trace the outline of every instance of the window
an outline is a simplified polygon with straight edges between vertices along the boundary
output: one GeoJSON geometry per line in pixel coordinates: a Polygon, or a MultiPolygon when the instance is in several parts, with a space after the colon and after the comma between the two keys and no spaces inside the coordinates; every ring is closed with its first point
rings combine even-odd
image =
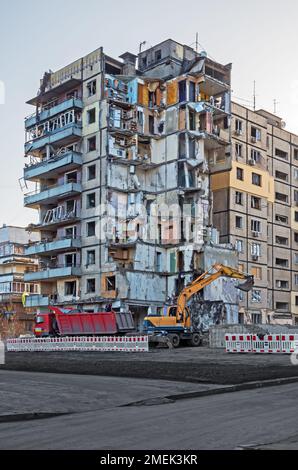
{"type": "Polygon", "coordinates": [[[281,311],[288,311],[289,309],[289,304],[286,302],[276,302],[276,310],[281,311]]]}
{"type": "Polygon", "coordinates": [[[179,91],[179,102],[185,102],[187,98],[186,97],[186,80],[183,80],[178,83],[179,91]]]}
{"type": "Polygon", "coordinates": [[[143,57],[142,60],[142,66],[145,67],[147,66],[147,57],[143,57]]]}
{"type": "Polygon", "coordinates": [[[257,220],[253,219],[251,221],[251,231],[257,233],[261,233],[262,229],[261,231],[261,222],[257,220]]]}
{"type": "Polygon", "coordinates": [[[151,134],[155,134],[154,123],[154,116],[150,115],[149,118],[149,133],[151,134]]]}
{"type": "Polygon", "coordinates": [[[275,173],[275,177],[280,180],[285,181],[287,182],[288,180],[288,176],[287,174],[280,171],[276,171],[275,173]]]}
{"type": "Polygon", "coordinates": [[[288,289],[289,287],[289,282],[284,280],[276,280],[276,288],[279,289],[288,289]]]}
{"type": "Polygon", "coordinates": [[[96,112],[95,108],[93,108],[87,112],[87,120],[88,124],[92,124],[96,122],[96,112]]]}
{"type": "Polygon", "coordinates": [[[298,213],[296,210],[295,213],[295,222],[298,222],[298,213]]]}
{"type": "Polygon", "coordinates": [[[89,82],[88,81],[87,86],[88,96],[90,97],[96,94],[96,80],[93,80],[89,82]]]}
{"type": "Polygon", "coordinates": [[[261,188],[262,184],[262,176],[258,174],[254,173],[252,173],[252,184],[257,185],[255,186],[260,186],[261,188]]]}
{"type": "Polygon", "coordinates": [[[95,260],[96,255],[95,250],[91,250],[87,251],[87,266],[94,265],[95,265],[95,260]]]}
{"type": "Polygon", "coordinates": [[[276,244],[287,246],[288,246],[289,242],[288,238],[280,236],[276,236],[275,239],[276,244]]]}
{"type": "Polygon", "coordinates": [[[195,82],[190,81],[189,84],[189,101],[191,102],[195,102],[196,100],[196,86],[195,82]]]}
{"type": "Polygon", "coordinates": [[[260,163],[261,159],[262,159],[261,152],[255,149],[251,149],[251,160],[255,162],[256,163],[260,163]]]}
{"type": "Polygon", "coordinates": [[[76,254],[74,253],[70,254],[65,255],[65,266],[68,267],[75,267],[76,265],[76,254]]]}
{"type": "Polygon", "coordinates": [[[73,227],[69,227],[65,229],[65,237],[68,239],[75,239],[76,237],[77,231],[77,227],[75,226],[73,227]]]}
{"type": "Polygon", "coordinates": [[[155,60],[156,62],[161,60],[162,56],[161,50],[157,50],[156,52],[155,50],[155,60]]]}
{"type": "Polygon", "coordinates": [[[236,250],[240,253],[243,253],[244,251],[244,245],[243,240],[236,240],[235,245],[236,250]]]}
{"type": "Polygon", "coordinates": [[[76,295],[76,281],[68,281],[64,283],[64,295],[67,296],[71,296],[75,297],[76,295]]]}
{"type": "Polygon", "coordinates": [[[276,200],[284,203],[288,203],[288,197],[287,195],[282,193],[276,192],[275,195],[276,200]]]}
{"type": "Polygon", "coordinates": [[[258,267],[252,267],[251,269],[251,273],[257,281],[258,280],[262,280],[262,268],[258,267]]]}
{"type": "Polygon", "coordinates": [[[253,141],[261,141],[261,130],[255,127],[252,127],[251,130],[251,136],[253,141]]]}
{"type": "Polygon", "coordinates": [[[239,120],[241,119],[236,119],[235,124],[235,130],[237,134],[241,135],[243,132],[243,121],[239,120]]]}
{"type": "Polygon", "coordinates": [[[262,322],[262,315],[258,313],[253,313],[252,316],[252,323],[255,325],[261,324],[262,322]]]}
{"type": "Polygon", "coordinates": [[[114,276],[109,276],[107,277],[106,278],[106,291],[115,291],[116,289],[116,277],[114,276]]]}
{"type": "Polygon", "coordinates": [[[76,205],[76,201],[74,200],[69,200],[67,201],[66,202],[66,210],[67,214],[74,213],[75,211],[76,205]]]}
{"type": "Polygon", "coordinates": [[[252,302],[256,303],[260,303],[261,301],[261,291],[259,290],[253,289],[252,292],[252,302]]]}
{"type": "Polygon", "coordinates": [[[236,157],[241,158],[242,158],[242,154],[243,146],[242,144],[236,143],[235,145],[235,149],[236,157]]]}
{"type": "Polygon", "coordinates": [[[251,198],[251,208],[258,210],[261,210],[261,200],[262,202],[261,198],[260,198],[253,196],[251,198]]]}
{"type": "Polygon", "coordinates": [[[244,179],[244,170],[241,168],[237,167],[237,179],[243,181],[244,179]]]}
{"type": "Polygon", "coordinates": [[[297,180],[298,180],[298,169],[294,169],[294,179],[297,180]]]}
{"type": "Polygon", "coordinates": [[[243,218],[239,216],[236,216],[235,222],[236,224],[236,228],[241,229],[243,228],[243,218]]]}
{"type": "Polygon", "coordinates": [[[289,262],[288,261],[287,259],[277,258],[276,258],[275,262],[277,266],[285,268],[288,267],[289,262]]]}
{"type": "Polygon", "coordinates": [[[95,193],[91,193],[87,195],[86,207],[87,209],[94,208],[95,208],[96,204],[96,197],[95,193]]]}
{"type": "Polygon", "coordinates": [[[158,272],[162,272],[162,254],[161,252],[157,252],[156,255],[156,271],[158,272]]]}
{"type": "Polygon", "coordinates": [[[92,222],[87,223],[87,237],[90,237],[95,236],[95,223],[94,221],[92,222]]]}
{"type": "Polygon", "coordinates": [[[235,203],[239,205],[243,205],[243,193],[236,191],[235,196],[235,203]]]}
{"type": "Polygon", "coordinates": [[[298,264],[298,253],[295,253],[294,256],[294,263],[297,264],[298,264]]]}
{"type": "Polygon", "coordinates": [[[87,171],[88,175],[87,177],[88,181],[93,180],[96,178],[96,165],[92,165],[90,166],[89,166],[87,171]]]}
{"type": "Polygon", "coordinates": [[[289,217],[278,214],[276,214],[275,217],[275,221],[280,223],[283,224],[288,224],[288,218],[289,217]]]}
{"type": "Polygon", "coordinates": [[[65,175],[66,183],[77,183],[77,176],[78,176],[76,171],[74,172],[66,173],[65,175]]]}
{"type": "Polygon", "coordinates": [[[298,283],[298,276],[296,273],[295,278],[295,284],[297,287],[298,283]]]}
{"type": "Polygon", "coordinates": [[[297,203],[298,203],[298,191],[296,190],[294,190],[294,202],[297,203]]]}
{"type": "Polygon", "coordinates": [[[92,279],[87,279],[87,294],[95,293],[96,287],[96,282],[94,278],[90,278],[92,279]]]}
{"type": "MultiPolygon", "coordinates": [[[[296,296],[295,299],[295,306],[298,306],[298,296],[296,296]]],[[[298,323],[297,321],[296,326],[298,323]]]]}
{"type": "Polygon", "coordinates": [[[294,234],[294,239],[295,243],[298,243],[298,234],[296,231],[294,234]]]}
{"type": "Polygon", "coordinates": [[[294,159],[297,160],[298,160],[298,148],[294,149],[294,159]]]}
{"type": "Polygon", "coordinates": [[[88,146],[88,152],[91,152],[96,150],[96,136],[92,136],[94,137],[89,138],[87,142],[88,146]]]}
{"type": "Polygon", "coordinates": [[[288,153],[277,148],[275,150],[275,156],[282,159],[287,160],[288,160],[288,153]]]}

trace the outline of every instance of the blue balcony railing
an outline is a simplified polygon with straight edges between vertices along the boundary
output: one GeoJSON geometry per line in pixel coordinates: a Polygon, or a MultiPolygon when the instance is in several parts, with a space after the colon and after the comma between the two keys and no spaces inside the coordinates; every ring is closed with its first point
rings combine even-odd
{"type": "Polygon", "coordinates": [[[24,274],[24,281],[27,282],[39,281],[39,282],[48,280],[55,279],[70,277],[77,277],[81,276],[81,266],[60,266],[56,265],[56,266],[46,268],[42,270],[34,272],[28,272],[24,274]]]}
{"type": "Polygon", "coordinates": [[[25,145],[25,153],[27,154],[28,152],[40,149],[48,145],[60,142],[61,145],[67,145],[73,142],[78,138],[82,137],[82,123],[71,123],[67,125],[54,131],[51,131],[41,137],[40,137],[35,140],[28,141],[25,145]]]}
{"type": "Polygon", "coordinates": [[[54,106],[49,109],[42,110],[39,114],[35,113],[25,119],[25,128],[28,129],[36,125],[53,117],[58,114],[62,113],[70,109],[76,108],[77,109],[83,109],[83,102],[79,99],[71,98],[60,103],[54,106]]]}
{"type": "Polygon", "coordinates": [[[48,242],[40,242],[26,248],[25,253],[26,256],[32,256],[42,254],[51,253],[55,253],[74,248],[74,249],[81,248],[81,238],[65,238],[63,239],[59,239],[48,242]]]}
{"type": "Polygon", "coordinates": [[[33,180],[39,177],[49,177],[59,172],[59,169],[64,168],[68,171],[75,169],[82,165],[82,156],[80,153],[71,151],[59,156],[53,157],[49,159],[27,167],[24,170],[24,176],[25,180],[33,180]]]}
{"type": "Polygon", "coordinates": [[[39,192],[35,192],[31,194],[26,195],[24,199],[24,205],[27,207],[33,206],[33,207],[42,203],[53,204],[51,203],[56,203],[59,199],[63,199],[64,197],[73,196],[82,193],[82,187],[80,183],[71,182],[45,189],[39,192]]]}

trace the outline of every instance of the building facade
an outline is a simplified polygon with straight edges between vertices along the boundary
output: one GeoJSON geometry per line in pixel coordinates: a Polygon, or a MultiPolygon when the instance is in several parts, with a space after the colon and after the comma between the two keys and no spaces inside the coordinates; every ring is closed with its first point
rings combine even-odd
{"type": "MultiPolygon", "coordinates": [[[[97,311],[112,303],[115,309],[131,309],[139,327],[146,312],[157,311],[204,267],[204,246],[219,245],[218,235],[213,226],[212,195],[210,188],[211,175],[231,170],[231,65],[221,65],[188,47],[170,39],[135,56],[127,52],[117,60],[107,56],[101,48],[57,72],[44,74],[38,95],[27,103],[35,106],[35,112],[25,120],[26,133],[25,152],[27,161],[24,173],[26,184],[35,186],[34,190],[25,196],[25,206],[39,211],[39,223],[27,228],[40,234],[41,242],[27,248],[26,255],[38,257],[40,270],[26,275],[26,282],[40,282],[41,294],[28,297],[28,306],[43,308],[50,303],[79,305],[97,311]]],[[[229,245],[221,245],[226,260],[236,264],[235,253],[229,245]]],[[[237,302],[234,298],[230,322],[238,321],[237,302]]],[[[224,294],[218,293],[218,300],[224,301],[224,294]]]]}
{"type": "Polygon", "coordinates": [[[232,244],[239,251],[240,268],[255,276],[255,289],[248,294],[243,294],[241,301],[240,323],[298,323],[298,136],[286,131],[284,122],[276,116],[263,110],[254,112],[236,103],[232,103],[232,169],[212,176],[212,186],[214,201],[214,224],[220,232],[221,242],[232,244]]]}
{"type": "Polygon", "coordinates": [[[39,284],[32,282],[25,282],[24,277],[26,272],[37,270],[37,260],[25,257],[25,249],[29,242],[35,242],[38,238],[37,234],[29,235],[24,228],[7,226],[3,226],[0,230],[0,336],[3,338],[9,336],[13,336],[28,333],[31,329],[33,318],[30,314],[30,310],[24,308],[23,301],[23,295],[37,295],[39,291],[39,284]]]}

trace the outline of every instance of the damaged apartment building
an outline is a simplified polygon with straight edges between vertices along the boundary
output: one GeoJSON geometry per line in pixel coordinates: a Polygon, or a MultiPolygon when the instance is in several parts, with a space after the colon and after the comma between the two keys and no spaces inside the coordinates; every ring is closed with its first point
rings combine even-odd
{"type": "MultiPolygon", "coordinates": [[[[27,303],[40,309],[52,303],[59,305],[77,305],[89,310],[100,311],[111,303],[114,309],[131,309],[139,328],[146,313],[159,312],[166,301],[174,296],[197,274],[210,267],[216,261],[237,267],[237,253],[227,245],[219,245],[219,234],[213,227],[213,200],[210,188],[211,175],[231,170],[231,65],[222,65],[209,59],[204,52],[198,53],[188,46],[169,40],[140,53],[138,57],[128,52],[116,60],[106,55],[101,48],[56,72],[44,74],[38,94],[27,103],[36,109],[25,121],[26,135],[25,151],[27,162],[24,171],[24,179],[29,192],[25,195],[25,207],[39,210],[39,222],[27,228],[40,233],[41,242],[27,247],[27,255],[39,257],[40,271],[26,274],[26,282],[40,282],[41,294],[29,297],[27,303]],[[183,218],[175,215],[166,217],[155,207],[189,207],[187,229],[183,218]],[[201,226],[202,244],[197,242],[197,232],[201,226]],[[200,224],[195,223],[200,213],[200,224]]],[[[226,305],[225,310],[216,308],[216,322],[238,323],[238,293],[230,294],[226,287],[205,291],[205,300],[226,305]]],[[[215,320],[207,314],[207,322],[215,320]]]]}

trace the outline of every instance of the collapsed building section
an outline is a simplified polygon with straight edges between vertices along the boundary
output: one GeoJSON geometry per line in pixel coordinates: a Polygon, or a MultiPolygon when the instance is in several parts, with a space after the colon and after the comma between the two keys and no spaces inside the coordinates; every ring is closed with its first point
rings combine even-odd
{"type": "MultiPolygon", "coordinates": [[[[112,303],[114,309],[131,310],[140,329],[145,314],[161,312],[165,302],[173,297],[200,272],[210,267],[215,256],[208,256],[211,243],[216,253],[224,250],[226,263],[236,267],[235,252],[219,244],[219,234],[213,227],[213,201],[210,186],[210,176],[231,169],[231,137],[230,130],[231,108],[231,65],[221,65],[188,47],[168,39],[163,43],[139,54],[137,67],[137,57],[129,53],[122,54],[121,61],[110,58],[100,49],[59,71],[44,75],[38,95],[28,102],[37,109],[25,122],[27,135],[25,153],[28,160],[24,175],[26,182],[36,185],[35,190],[25,196],[25,206],[39,209],[39,223],[28,228],[41,234],[41,242],[28,247],[26,255],[40,258],[40,271],[27,274],[27,280],[41,283],[41,295],[28,297],[27,304],[41,308],[51,303],[78,305],[97,312],[112,303]]],[[[229,318],[237,323],[236,298],[227,301],[234,309],[229,318]]],[[[220,294],[218,299],[204,293],[205,299],[216,302],[224,299],[220,294]]],[[[209,323],[219,321],[214,314],[209,323]]]]}

